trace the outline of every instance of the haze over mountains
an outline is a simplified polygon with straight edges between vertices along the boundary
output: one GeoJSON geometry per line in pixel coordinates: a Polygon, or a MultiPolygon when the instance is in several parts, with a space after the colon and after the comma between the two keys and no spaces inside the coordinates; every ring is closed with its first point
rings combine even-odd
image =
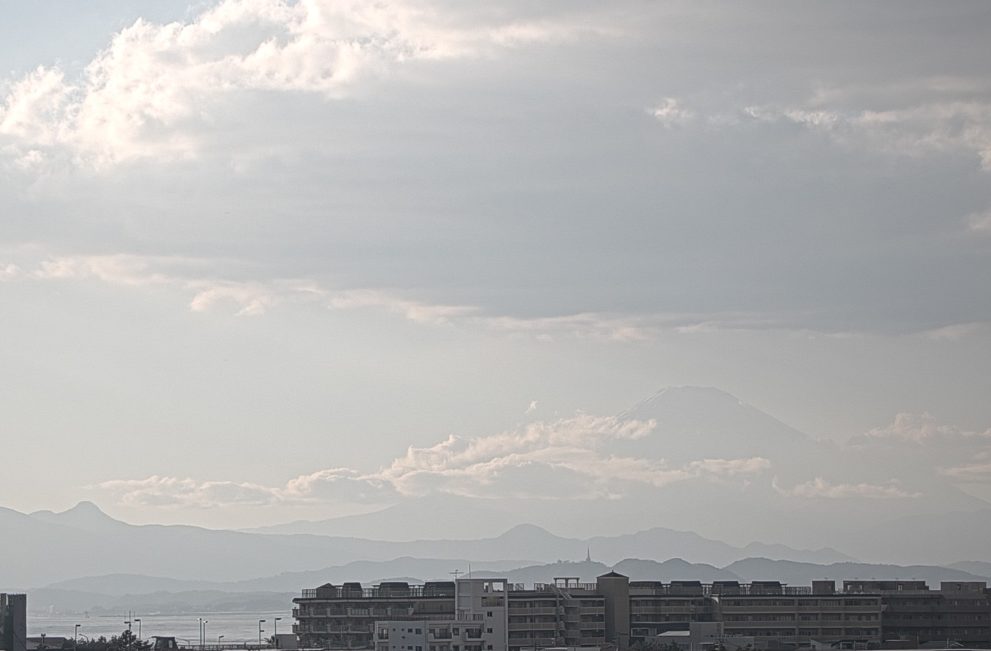
{"type": "MultiPolygon", "coordinates": [[[[690,533],[657,528],[633,534],[577,539],[557,536],[535,525],[519,525],[496,537],[467,540],[380,541],[304,534],[272,535],[206,529],[186,526],[132,525],[112,519],[91,503],[85,502],[63,513],[44,512],[28,515],[7,509],[0,510],[0,526],[8,555],[19,562],[0,567],[0,582],[6,585],[37,586],[77,577],[105,574],[136,574],[228,582],[287,572],[295,572],[359,561],[389,561],[403,557],[497,563],[494,569],[583,557],[591,549],[602,562],[614,563],[628,557],[659,558],[682,556],[693,562],[723,564],[760,553],[771,553],[786,558],[823,562],[850,558],[829,549],[807,551],[757,544],[742,549],[690,533]]],[[[395,567],[374,570],[381,575],[410,574],[409,570],[395,567]]]]}
{"type": "Polygon", "coordinates": [[[925,415],[900,414],[894,422],[850,438],[846,443],[816,440],[721,390],[703,387],[670,387],[657,392],[604,424],[569,420],[528,426],[518,431],[413,450],[392,464],[403,477],[429,478],[437,487],[397,499],[394,503],[371,513],[311,521],[297,521],[251,529],[263,533],[337,535],[398,540],[434,538],[451,526],[477,537],[496,536],[525,520],[578,539],[659,527],[688,531],[743,547],[757,539],[803,549],[830,547],[864,560],[905,563],[945,563],[984,556],[982,541],[991,535],[991,503],[976,496],[978,486],[967,473],[967,463],[986,452],[991,435],[940,425],[925,415]],[[519,496],[520,487],[528,488],[537,499],[519,496]],[[948,541],[942,531],[962,532],[948,541]],[[474,476],[484,493],[467,483],[474,476]],[[462,483],[448,487],[452,476],[462,483]]]}
{"type": "MultiPolygon", "coordinates": [[[[527,452],[533,458],[509,476],[525,487],[536,481],[561,481],[564,489],[555,498],[527,499],[518,495],[481,497],[441,490],[409,497],[364,515],[276,524],[245,531],[214,530],[191,526],[133,525],[110,517],[89,501],[63,512],[41,511],[29,514],[0,508],[0,530],[7,557],[19,560],[0,566],[0,585],[40,588],[46,602],[73,607],[83,603],[112,605],[125,596],[173,610],[183,603],[261,603],[322,582],[444,579],[454,569],[504,576],[515,582],[548,581],[563,574],[589,580],[610,568],[643,579],[777,579],[795,584],[818,578],[924,578],[931,581],[979,579],[991,575],[986,541],[991,539],[991,505],[962,491],[941,468],[957,461],[980,436],[941,430],[938,436],[955,440],[952,457],[933,455],[923,436],[896,430],[872,432],[846,446],[817,441],[725,393],[714,389],[686,387],[663,390],[613,419],[574,420],[497,438],[462,442],[460,452],[492,462],[527,452]],[[556,535],[552,531],[592,530],[600,535],[556,535]],[[580,481],[596,490],[579,492],[580,481]],[[552,459],[579,459],[569,465],[552,459]]],[[[495,483],[510,481],[497,473],[487,476],[495,483]]]]}
{"type": "Polygon", "coordinates": [[[793,584],[806,584],[815,578],[918,578],[935,584],[942,580],[986,580],[991,563],[964,562],[955,567],[879,565],[855,562],[834,549],[797,550],[781,545],[752,544],[741,548],[690,533],[657,528],[633,534],[576,539],[557,536],[535,525],[519,525],[497,537],[473,540],[428,540],[396,542],[298,534],[272,535],[210,530],[186,526],[132,525],[112,519],[89,502],[62,513],[43,512],[27,515],[8,510],[0,511],[7,557],[20,560],[0,567],[0,584],[30,587],[35,607],[69,611],[112,611],[122,604],[165,612],[215,608],[231,610],[275,607],[286,603],[298,590],[327,582],[399,580],[414,581],[448,579],[451,571],[471,569],[477,576],[503,576],[516,583],[548,582],[559,576],[575,576],[586,582],[611,569],[642,580],[780,580],[793,584]],[[555,560],[579,558],[594,551],[594,560],[555,560]]]}

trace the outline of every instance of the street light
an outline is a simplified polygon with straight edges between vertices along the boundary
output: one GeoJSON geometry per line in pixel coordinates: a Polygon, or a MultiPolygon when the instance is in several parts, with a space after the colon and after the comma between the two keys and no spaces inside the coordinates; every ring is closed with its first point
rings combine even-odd
{"type": "Polygon", "coordinates": [[[218,647],[221,643],[221,640],[226,636],[224,635],[218,635],[218,647]]]}
{"type": "Polygon", "coordinates": [[[261,641],[263,639],[261,638],[262,634],[264,631],[262,628],[262,624],[266,622],[265,618],[258,620],[258,644],[260,648],[262,643],[261,641]]]}
{"type": "Polygon", "coordinates": [[[279,644],[277,629],[277,622],[282,620],[282,617],[276,617],[273,619],[274,625],[274,640],[275,648],[278,648],[279,644]]]}
{"type": "Polygon", "coordinates": [[[138,638],[136,638],[140,641],[142,637],[141,632],[141,624],[142,620],[139,618],[134,619],[134,620],[138,625],[138,638]]]}
{"type": "Polygon", "coordinates": [[[79,628],[83,625],[79,624],[75,624],[74,627],[74,649],[77,649],[78,645],[78,634],[79,628]]]}

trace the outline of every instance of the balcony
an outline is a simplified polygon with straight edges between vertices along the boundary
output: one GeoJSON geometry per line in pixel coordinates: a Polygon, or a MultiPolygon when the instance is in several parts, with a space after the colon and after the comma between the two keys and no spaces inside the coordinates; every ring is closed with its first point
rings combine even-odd
{"type": "Polygon", "coordinates": [[[556,622],[528,622],[524,623],[509,623],[509,631],[553,631],[557,629],[557,625],[556,622]]]}

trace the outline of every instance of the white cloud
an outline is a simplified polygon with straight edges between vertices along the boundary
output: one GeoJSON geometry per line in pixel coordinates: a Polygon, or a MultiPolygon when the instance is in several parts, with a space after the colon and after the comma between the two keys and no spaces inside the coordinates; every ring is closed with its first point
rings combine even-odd
{"type": "Polygon", "coordinates": [[[672,127],[684,125],[692,121],[697,116],[694,112],[686,108],[678,99],[670,97],[666,97],[656,106],[650,110],[650,114],[662,124],[667,127],[672,127]]]}
{"type": "Polygon", "coordinates": [[[477,312],[476,308],[469,306],[443,305],[433,305],[401,298],[393,294],[378,290],[360,289],[362,290],[348,290],[337,293],[331,297],[329,303],[332,308],[339,309],[381,308],[394,313],[400,314],[409,320],[418,323],[438,324],[447,322],[452,319],[468,315],[477,312]]]}
{"type": "Polygon", "coordinates": [[[812,480],[789,488],[782,488],[775,478],[773,485],[778,493],[786,496],[807,499],[897,499],[918,497],[920,493],[915,493],[904,490],[894,480],[884,484],[862,483],[846,483],[834,484],[819,476],[812,480]]]}
{"type": "Polygon", "coordinates": [[[114,36],[110,44],[87,66],[81,79],[70,81],[60,69],[41,67],[12,84],[0,108],[0,137],[14,144],[8,154],[19,167],[36,166],[46,158],[62,158],[100,168],[142,158],[178,159],[196,156],[203,144],[198,134],[213,127],[224,116],[223,99],[244,91],[313,93],[331,99],[347,95],[362,78],[380,76],[411,60],[438,60],[482,55],[494,49],[541,41],[560,41],[590,30],[579,23],[542,19],[526,22],[509,20],[486,25],[458,23],[456,12],[434,11],[429,5],[398,0],[371,3],[354,0],[225,0],[184,23],[157,24],[140,19],[114,36]]]}
{"type": "Polygon", "coordinates": [[[210,481],[197,481],[193,479],[154,475],[143,479],[121,479],[102,482],[96,487],[118,497],[120,503],[130,506],[214,508],[235,504],[258,505],[270,504],[279,500],[279,494],[275,489],[248,482],[210,481]]]}
{"type": "Polygon", "coordinates": [[[955,426],[938,423],[933,416],[925,412],[918,414],[902,412],[897,414],[893,422],[885,426],[873,429],[858,437],[851,439],[851,443],[856,445],[871,442],[911,443],[920,445],[968,442],[991,442],[991,429],[982,432],[965,430],[955,426]]]}
{"type": "Polygon", "coordinates": [[[113,254],[109,255],[54,255],[37,259],[31,264],[9,264],[0,280],[77,281],[96,281],[126,288],[169,287],[189,295],[188,308],[197,313],[230,306],[238,316],[258,316],[287,303],[310,302],[322,303],[335,310],[380,310],[422,325],[454,324],[499,333],[531,336],[541,340],[551,340],[562,337],[629,343],[652,340],[665,330],[686,334],[729,329],[763,329],[773,326],[769,321],[731,312],[700,323],[698,315],[686,314],[639,315],[600,313],[581,313],[550,317],[521,317],[484,313],[478,306],[434,303],[411,298],[393,289],[371,288],[339,288],[307,278],[251,279],[258,272],[248,264],[235,261],[185,257],[113,254]],[[221,267],[244,277],[240,279],[219,276],[214,270],[221,267]]]}
{"type": "Polygon", "coordinates": [[[515,430],[473,439],[464,439],[452,436],[430,447],[409,447],[406,453],[378,471],[365,473],[350,468],[330,468],[295,477],[282,486],[270,487],[247,483],[156,476],[135,480],[111,480],[97,486],[127,505],[216,507],[226,504],[299,504],[304,503],[385,504],[405,497],[441,493],[473,497],[563,499],[619,498],[635,487],[662,488],[671,484],[690,480],[731,481],[755,476],[770,468],[769,460],[759,457],[735,459],[702,459],[674,467],[663,460],[618,456],[608,452],[611,442],[638,440],[649,435],[655,426],[654,421],[638,421],[581,414],[557,421],[532,423],[515,430]]]}
{"type": "Polygon", "coordinates": [[[991,462],[980,462],[976,463],[970,463],[938,469],[940,474],[962,483],[991,483],[991,462]]]}
{"type": "Polygon", "coordinates": [[[365,503],[380,504],[396,496],[395,490],[386,482],[343,468],[334,468],[296,477],[282,486],[271,487],[249,482],[202,480],[156,475],[141,479],[119,479],[102,482],[95,487],[114,496],[122,504],[130,506],[216,508],[233,505],[253,505],[327,503],[365,503]]]}
{"type": "Polygon", "coordinates": [[[845,109],[820,106],[785,106],[767,105],[745,107],[743,114],[753,120],[761,122],[786,122],[825,134],[838,143],[855,148],[868,148],[909,156],[918,156],[936,152],[967,152],[976,155],[985,171],[991,171],[991,104],[977,101],[953,101],[941,97],[901,107],[881,110],[863,109],[845,109]]]}
{"type": "Polygon", "coordinates": [[[345,468],[331,468],[300,476],[290,480],[280,492],[281,497],[288,501],[329,501],[359,503],[380,503],[398,496],[392,484],[372,474],[363,474],[354,470],[345,468]]]}
{"type": "Polygon", "coordinates": [[[8,263],[0,265],[0,282],[6,281],[10,281],[21,278],[23,274],[22,270],[18,265],[11,263],[8,263]]]}
{"type": "MultiPolygon", "coordinates": [[[[522,335],[546,342],[566,338],[624,343],[651,342],[666,333],[700,336],[731,331],[780,331],[812,337],[823,332],[796,326],[801,315],[772,317],[740,312],[723,312],[706,315],[691,313],[624,313],[586,312],[553,316],[524,317],[486,312],[481,306],[429,302],[409,296],[406,291],[393,288],[343,288],[311,278],[264,277],[269,274],[248,262],[229,259],[122,254],[37,256],[38,250],[30,248],[35,260],[27,262],[23,251],[0,269],[0,281],[95,281],[132,289],[159,287],[172,289],[189,295],[187,307],[196,313],[231,307],[237,316],[258,316],[280,306],[298,303],[320,303],[334,310],[379,310],[421,325],[452,325],[499,334],[522,335]]],[[[918,334],[937,340],[955,340],[987,330],[987,323],[963,323],[923,331],[918,334]]],[[[859,333],[829,333],[829,337],[855,336],[859,333]]]]}
{"type": "Polygon", "coordinates": [[[655,337],[659,329],[659,324],[656,319],[626,315],[595,313],[580,313],[549,317],[533,317],[527,318],[504,315],[490,315],[475,317],[474,322],[492,330],[510,333],[535,334],[550,340],[561,336],[625,342],[645,341],[655,337]]]}
{"type": "Polygon", "coordinates": [[[151,257],[128,255],[99,255],[95,256],[58,256],[42,260],[30,276],[44,280],[68,280],[95,279],[111,284],[127,286],[139,286],[167,284],[172,282],[175,271],[167,272],[163,270],[168,267],[178,267],[190,264],[194,261],[180,258],[151,257]]]}
{"type": "Polygon", "coordinates": [[[970,231],[981,234],[991,235],[991,208],[982,212],[975,212],[967,216],[966,221],[968,227],[970,231]]]}

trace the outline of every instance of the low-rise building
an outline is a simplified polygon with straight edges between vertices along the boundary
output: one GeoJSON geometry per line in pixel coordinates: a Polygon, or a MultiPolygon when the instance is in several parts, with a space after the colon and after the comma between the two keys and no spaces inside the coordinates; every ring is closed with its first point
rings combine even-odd
{"type": "Polygon", "coordinates": [[[954,643],[967,647],[991,648],[991,596],[985,582],[942,582],[939,590],[931,590],[924,581],[844,581],[844,592],[852,594],[878,594],[884,606],[881,622],[884,642],[893,644],[899,642],[912,646],[920,646],[939,642],[954,643]]]}
{"type": "Polygon", "coordinates": [[[368,589],[356,584],[322,586],[295,599],[295,629],[303,647],[389,651],[533,651],[544,649],[609,647],[621,651],[638,647],[678,645],[695,632],[752,645],[755,649],[812,647],[820,648],[871,649],[883,646],[906,648],[941,642],[977,648],[991,648],[991,595],[985,583],[944,582],[937,591],[918,581],[845,581],[840,591],[834,581],[814,581],[811,586],[789,586],[776,581],[717,581],[707,585],[697,581],[635,581],[611,571],[589,584],[572,577],[527,587],[490,579],[466,579],[413,586],[403,583],[383,583],[368,589]]]}
{"type": "Polygon", "coordinates": [[[809,645],[812,640],[830,643],[851,642],[865,647],[879,644],[882,638],[881,627],[882,602],[879,594],[848,594],[836,591],[833,582],[818,582],[812,587],[785,586],[775,581],[761,581],[739,586],[737,590],[714,595],[716,618],[723,623],[726,634],[752,637],[759,641],[772,639],[782,644],[809,645]]]}
{"type": "Polygon", "coordinates": [[[503,651],[507,650],[508,628],[508,585],[506,579],[473,579],[467,578],[455,581],[454,617],[447,619],[432,619],[424,620],[406,619],[377,621],[375,625],[375,651],[503,651]]]}

